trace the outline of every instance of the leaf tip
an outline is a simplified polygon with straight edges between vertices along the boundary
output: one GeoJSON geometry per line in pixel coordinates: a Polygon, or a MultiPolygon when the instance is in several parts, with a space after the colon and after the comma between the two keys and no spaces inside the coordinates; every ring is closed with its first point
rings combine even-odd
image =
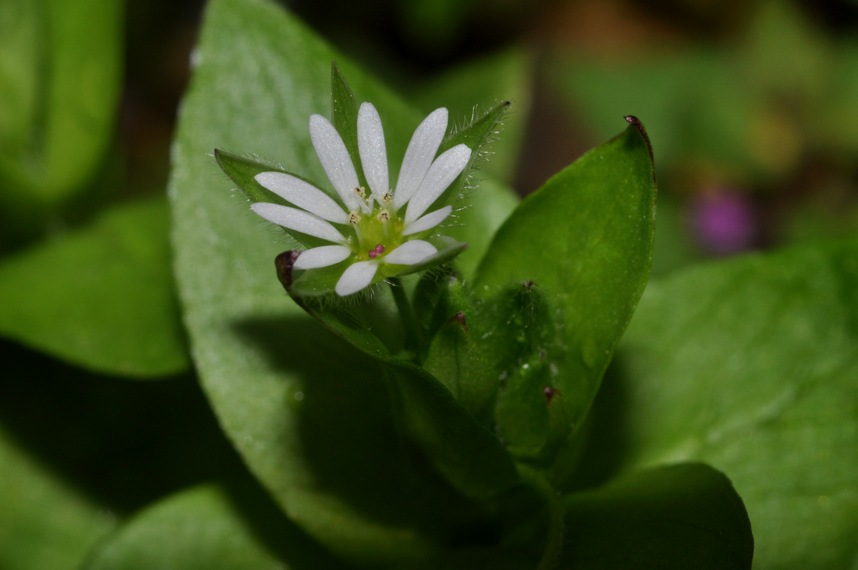
{"type": "Polygon", "coordinates": [[[641,134],[646,144],[649,155],[651,161],[654,161],[653,151],[650,139],[644,126],[640,119],[633,115],[627,115],[623,118],[641,134]]]}

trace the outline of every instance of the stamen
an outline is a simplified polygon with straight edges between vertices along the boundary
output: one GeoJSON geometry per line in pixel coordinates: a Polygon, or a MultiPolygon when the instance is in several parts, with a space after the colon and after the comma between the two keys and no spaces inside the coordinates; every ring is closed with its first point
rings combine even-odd
{"type": "Polygon", "coordinates": [[[390,215],[389,211],[385,209],[381,209],[378,213],[376,217],[377,220],[381,222],[386,224],[390,219],[390,215]]]}
{"type": "Polygon", "coordinates": [[[349,212],[349,221],[352,225],[357,239],[357,243],[361,243],[362,239],[359,223],[361,221],[361,217],[359,213],[355,211],[349,212]]]}
{"type": "Polygon", "coordinates": [[[387,192],[383,194],[382,199],[382,203],[385,205],[389,205],[393,202],[393,198],[394,199],[392,194],[388,192],[387,192]]]}
{"type": "Polygon", "coordinates": [[[355,194],[360,198],[360,208],[366,215],[372,212],[371,201],[367,199],[367,193],[366,188],[362,186],[359,186],[354,189],[355,194]]]}

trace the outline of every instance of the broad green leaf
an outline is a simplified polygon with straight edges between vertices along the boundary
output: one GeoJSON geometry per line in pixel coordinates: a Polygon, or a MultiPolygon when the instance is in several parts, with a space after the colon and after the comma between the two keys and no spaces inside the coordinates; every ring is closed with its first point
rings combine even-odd
{"type": "Polygon", "coordinates": [[[87,551],[113,528],[113,518],[103,507],[90,501],[39,463],[7,436],[5,429],[0,428],[0,463],[3,483],[0,489],[0,566],[6,570],[26,570],[44,568],[71,570],[77,568],[87,551]]]}
{"type": "MultiPolygon", "coordinates": [[[[578,430],[598,389],[601,377],[627,324],[646,283],[651,259],[655,211],[655,189],[649,143],[639,123],[631,117],[632,124],[623,134],[584,155],[524,201],[498,231],[477,272],[473,290],[491,307],[481,315],[488,362],[505,362],[509,355],[505,342],[494,343],[492,329],[502,332],[494,337],[529,335],[527,319],[511,319],[509,315],[492,311],[491,305],[506,306],[496,300],[509,286],[539,291],[541,310],[553,323],[553,330],[545,333],[546,346],[532,347],[527,356],[512,363],[524,370],[525,378],[513,388],[534,403],[542,397],[547,414],[541,436],[527,435],[528,443],[520,455],[545,466],[553,461],[558,447],[578,430]]],[[[562,457],[556,467],[562,471],[568,469],[562,457]]],[[[502,369],[501,376],[508,377],[515,371],[502,369]]],[[[520,306],[523,313],[529,310],[524,304],[520,306]]]]}
{"type": "Polygon", "coordinates": [[[85,184],[103,159],[112,133],[119,93],[122,51],[122,3],[117,0],[38,0],[13,0],[0,18],[4,54],[11,54],[14,61],[0,55],[0,84],[3,88],[0,125],[4,131],[0,136],[0,199],[4,224],[19,226],[35,222],[30,216],[39,210],[54,208],[85,184]]]}
{"type": "Polygon", "coordinates": [[[747,514],[740,498],[725,475],[703,464],[689,463],[659,467],[631,473],[600,488],[566,496],[565,503],[567,509],[565,544],[558,568],[582,570],[693,568],[703,570],[750,569],[754,550],[754,543],[747,514]]]}
{"type": "Polygon", "coordinates": [[[5,300],[0,306],[0,333],[42,351],[80,366],[106,373],[137,377],[163,376],[183,371],[189,364],[173,291],[167,228],[168,216],[164,199],[160,197],[114,207],[86,226],[73,230],[7,258],[0,263],[0,297],[5,300]]]}
{"type": "MultiPolygon", "coordinates": [[[[209,4],[198,52],[198,64],[185,102],[174,152],[172,183],[176,272],[187,325],[202,383],[225,430],[249,466],[291,518],[334,551],[373,564],[393,560],[429,561],[447,542],[449,532],[473,521],[473,508],[413,457],[414,450],[396,431],[380,365],[327,332],[286,296],[276,278],[272,260],[285,249],[276,232],[265,228],[231,189],[210,156],[214,147],[267,158],[311,180],[325,180],[309,139],[308,120],[312,113],[325,113],[329,103],[331,61],[337,60],[358,101],[373,101],[384,121],[389,161],[398,164],[420,117],[313,36],[311,32],[272,3],[259,0],[215,0],[209,4]]],[[[464,211],[460,219],[491,227],[498,220],[472,208],[464,211]]]]}
{"type": "Polygon", "coordinates": [[[238,497],[219,486],[209,485],[190,489],[165,499],[145,509],[123,525],[98,548],[83,567],[88,570],[147,570],[157,568],[173,568],[187,570],[232,570],[238,568],[285,570],[296,568],[341,568],[345,567],[304,536],[278,512],[265,503],[266,499],[261,493],[249,497],[238,497]]]}
{"type": "Polygon", "coordinates": [[[858,471],[858,354],[855,349],[858,338],[858,246],[854,241],[799,248],[768,256],[750,256],[687,270],[650,286],[617,353],[617,361],[606,381],[607,397],[596,409],[621,413],[614,433],[594,431],[594,446],[623,469],[669,461],[705,461],[728,475],[746,504],[756,537],[756,567],[761,569],[816,568],[852,568],[855,560],[855,537],[858,532],[858,489],[855,476],[858,471]]]}

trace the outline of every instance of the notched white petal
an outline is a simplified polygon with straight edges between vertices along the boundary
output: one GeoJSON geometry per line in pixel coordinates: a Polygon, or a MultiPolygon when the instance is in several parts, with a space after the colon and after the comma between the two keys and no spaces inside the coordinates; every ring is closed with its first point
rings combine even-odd
{"type": "Polygon", "coordinates": [[[389,191],[389,176],[385,142],[383,129],[380,117],[374,106],[369,103],[363,103],[358,111],[357,127],[359,152],[364,173],[374,196],[381,196],[389,191]]]}
{"type": "Polygon", "coordinates": [[[438,210],[425,215],[406,226],[402,234],[404,236],[410,235],[431,229],[435,227],[447,218],[452,213],[452,206],[448,205],[438,210]]]}
{"type": "Polygon", "coordinates": [[[414,195],[427,173],[442,141],[447,128],[448,120],[448,113],[446,108],[439,108],[429,114],[416,129],[411,139],[403,159],[394,195],[394,208],[399,209],[414,195]]]}
{"type": "Polygon", "coordinates": [[[384,257],[383,261],[388,264],[405,265],[414,265],[421,262],[437,253],[437,249],[429,242],[422,240],[411,240],[399,246],[384,257]]]}
{"type": "Polygon", "coordinates": [[[345,244],[346,240],[335,227],[328,222],[303,210],[277,204],[258,202],[251,205],[252,211],[268,221],[288,229],[335,243],[345,244]]]}
{"type": "Polygon", "coordinates": [[[294,205],[331,222],[343,224],[348,223],[348,215],[343,208],[321,190],[310,184],[294,176],[279,172],[264,172],[255,176],[255,180],[264,187],[294,205]]]}
{"type": "Polygon", "coordinates": [[[296,261],[294,262],[293,267],[300,270],[313,269],[331,266],[347,259],[352,253],[349,247],[338,245],[332,245],[312,248],[301,252],[296,261]]]}
{"type": "Polygon", "coordinates": [[[378,261],[361,261],[348,267],[340,278],[335,286],[335,292],[341,296],[347,296],[362,290],[371,284],[378,267],[378,261]]]}
{"type": "Polygon", "coordinates": [[[423,180],[418,190],[409,202],[405,217],[406,224],[410,224],[422,215],[440,196],[462,172],[468,164],[472,150],[462,143],[446,151],[435,160],[423,180]]]}
{"type": "Polygon", "coordinates": [[[359,186],[355,169],[342,138],[330,122],[320,115],[312,115],[310,119],[310,133],[312,142],[318,157],[331,183],[349,210],[354,210],[358,208],[358,199],[353,190],[359,186]]]}

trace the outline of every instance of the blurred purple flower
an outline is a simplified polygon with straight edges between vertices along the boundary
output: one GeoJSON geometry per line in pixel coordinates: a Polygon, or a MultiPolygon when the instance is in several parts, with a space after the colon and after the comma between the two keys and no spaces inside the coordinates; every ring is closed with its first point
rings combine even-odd
{"type": "Polygon", "coordinates": [[[709,253],[722,255],[748,250],[754,243],[757,232],[757,223],[754,210],[747,197],[743,194],[727,190],[721,189],[702,193],[694,198],[689,215],[689,220],[693,234],[700,247],[709,253]]]}

